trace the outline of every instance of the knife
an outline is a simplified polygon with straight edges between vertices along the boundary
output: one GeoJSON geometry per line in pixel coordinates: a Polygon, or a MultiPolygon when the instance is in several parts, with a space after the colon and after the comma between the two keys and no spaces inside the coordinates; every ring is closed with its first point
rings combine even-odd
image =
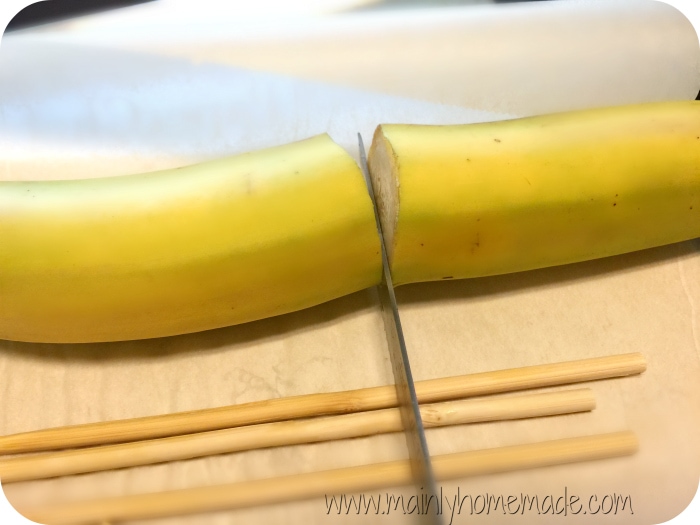
{"type": "Polygon", "coordinates": [[[358,133],[360,160],[361,167],[372,203],[380,239],[383,269],[382,282],[376,287],[381,307],[385,333],[387,340],[404,432],[406,439],[414,481],[428,497],[434,496],[426,514],[420,515],[421,522],[433,525],[441,525],[442,521],[437,511],[440,503],[428,448],[408,356],[393,285],[374,189],[369,173],[365,149],[361,134],[358,133]]]}

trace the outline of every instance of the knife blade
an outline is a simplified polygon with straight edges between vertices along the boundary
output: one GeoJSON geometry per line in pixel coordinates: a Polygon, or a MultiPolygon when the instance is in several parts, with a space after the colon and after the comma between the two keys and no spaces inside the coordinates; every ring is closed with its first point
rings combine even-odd
{"type": "MultiPolygon", "coordinates": [[[[429,509],[439,509],[438,494],[417,397],[394,290],[374,189],[368,168],[365,149],[361,134],[358,133],[359,150],[361,167],[374,209],[376,224],[380,239],[383,269],[382,282],[376,287],[381,307],[385,333],[387,340],[404,432],[406,439],[414,481],[428,497],[434,496],[433,505],[429,509]]],[[[442,521],[437,512],[428,512],[420,516],[421,522],[433,525],[441,525],[442,521]]]]}

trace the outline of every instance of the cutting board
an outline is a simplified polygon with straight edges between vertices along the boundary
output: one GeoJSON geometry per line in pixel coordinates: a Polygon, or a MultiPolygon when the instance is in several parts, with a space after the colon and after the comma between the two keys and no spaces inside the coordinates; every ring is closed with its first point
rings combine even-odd
{"type": "MultiPolygon", "coordinates": [[[[99,177],[165,168],[288,142],[326,131],[356,158],[355,135],[359,130],[368,141],[376,124],[384,122],[451,123],[495,120],[552,111],[646,101],[694,98],[700,87],[700,48],[692,27],[678,12],[658,2],[577,2],[392,11],[373,10],[310,16],[237,18],[225,10],[215,17],[170,9],[162,2],[5,36],[0,53],[0,144],[3,180],[99,177]]],[[[586,500],[615,493],[630,496],[634,511],[595,516],[595,523],[656,524],[679,514],[696,492],[700,471],[700,244],[698,240],[607,259],[504,276],[399,287],[397,293],[414,375],[422,379],[640,350],[650,363],[644,376],[593,383],[598,405],[590,414],[429,430],[427,443],[434,454],[628,429],[640,436],[640,453],[628,458],[461,480],[441,485],[445,494],[560,495],[566,490],[586,500]]],[[[5,434],[55,426],[173,412],[302,394],[391,384],[393,380],[379,309],[372,291],[366,290],[298,313],[203,333],[143,341],[82,345],[32,344],[0,341],[0,433],[5,434]]],[[[407,455],[403,435],[385,436],[247,452],[168,464],[2,486],[13,504],[77,500],[263,478],[403,458],[407,455]]],[[[323,498],[311,501],[161,521],[165,523],[225,524],[232,521],[301,523],[358,522],[358,515],[329,516],[323,498]]],[[[468,515],[466,508],[452,523],[510,523],[519,518],[505,515],[468,515]]],[[[537,515],[538,523],[559,522],[561,516],[537,515]]],[[[590,523],[591,516],[567,516],[570,523],[590,523]]],[[[406,517],[395,513],[382,521],[402,524],[406,517]]]]}

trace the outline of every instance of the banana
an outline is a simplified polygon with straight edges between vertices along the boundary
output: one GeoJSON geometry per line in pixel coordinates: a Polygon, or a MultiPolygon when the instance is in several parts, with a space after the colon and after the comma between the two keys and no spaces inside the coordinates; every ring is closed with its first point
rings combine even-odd
{"type": "Polygon", "coordinates": [[[376,130],[368,159],[395,285],[414,282],[487,276],[577,262],[682,241],[700,236],[700,101],[643,104],[557,114],[499,122],[457,126],[382,125],[376,130]]]}
{"type": "Polygon", "coordinates": [[[361,171],[350,156],[327,136],[318,136],[301,142],[173,170],[116,177],[63,181],[0,182],[0,339],[36,342],[99,342],[168,336],[232,325],[306,308],[377,284],[381,278],[380,244],[372,206],[361,171]]]}
{"type": "MultiPolygon", "coordinates": [[[[64,181],[0,182],[0,339],[36,342],[99,342],[168,336],[233,325],[306,308],[378,284],[381,278],[380,246],[372,207],[360,169],[346,152],[325,135],[283,146],[172,170],[117,177],[64,181]]],[[[499,122],[459,126],[379,125],[369,153],[369,163],[395,284],[485,276],[582,261],[700,237],[700,102],[669,102],[573,112],[499,122]]]]}

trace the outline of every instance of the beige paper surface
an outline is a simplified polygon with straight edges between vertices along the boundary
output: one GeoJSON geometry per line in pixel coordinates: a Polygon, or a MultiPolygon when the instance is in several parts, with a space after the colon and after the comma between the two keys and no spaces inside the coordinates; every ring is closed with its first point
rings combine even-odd
{"type": "MultiPolygon", "coordinates": [[[[361,130],[367,141],[376,123],[390,121],[447,123],[495,119],[562,107],[561,84],[549,93],[545,82],[522,99],[517,83],[500,82],[496,91],[484,71],[468,85],[491,85],[491,90],[444,91],[453,71],[418,56],[412,66],[397,64],[406,77],[365,68],[366,61],[348,59],[333,69],[320,44],[308,47],[302,37],[290,48],[296,57],[317,49],[320,61],[306,60],[295,74],[287,68],[282,46],[255,54],[248,43],[170,47],[166,56],[155,40],[128,45],[128,37],[108,48],[99,40],[99,16],[95,28],[60,26],[5,39],[0,56],[3,118],[0,139],[5,152],[2,179],[69,178],[110,175],[159,168],[290,141],[327,130],[354,155],[354,133],[361,130]],[[266,74],[239,67],[252,67],[256,56],[266,74]],[[237,52],[222,60],[221,46],[237,52]]],[[[640,438],[640,452],[633,457],[442,483],[444,495],[551,495],[576,494],[586,506],[592,496],[630,495],[633,512],[567,516],[568,523],[660,523],[679,513],[695,494],[700,471],[700,246],[698,240],[602,260],[511,275],[455,282],[408,285],[397,290],[414,376],[422,379],[640,350],[650,363],[644,376],[593,383],[598,408],[590,414],[429,430],[426,435],[433,454],[632,429],[640,438]]],[[[393,381],[378,305],[369,289],[305,311],[220,330],[156,340],[90,345],[47,345],[0,341],[0,434],[7,434],[47,427],[204,408],[293,395],[389,384],[393,381]]],[[[407,452],[401,434],[232,454],[168,464],[2,486],[13,504],[68,501],[255,479],[404,458],[407,452]]],[[[673,85],[637,84],[630,101],[691,97],[697,90],[697,42],[678,15],[649,3],[643,17],[645,31],[659,31],[653,39],[666,39],[678,57],[670,67],[660,50],[631,46],[611,62],[675,68],[673,85]]],[[[222,524],[235,522],[364,523],[364,515],[329,516],[323,498],[306,502],[152,522],[222,524]]],[[[629,85],[612,80],[609,91],[572,91],[566,103],[575,108],[626,101],[629,85]]],[[[468,501],[452,523],[561,522],[561,515],[471,515],[468,501]]],[[[457,43],[463,33],[451,16],[430,12],[430,38],[457,43]]],[[[397,30],[393,38],[376,36],[371,45],[399,48],[411,35],[397,30]]],[[[590,60],[584,78],[613,74],[613,65],[590,60]]],[[[403,524],[407,517],[395,512],[372,520],[403,524]]],[[[351,22],[338,22],[352,35],[351,22]]],[[[518,64],[499,75],[516,74],[518,64]]]]}

